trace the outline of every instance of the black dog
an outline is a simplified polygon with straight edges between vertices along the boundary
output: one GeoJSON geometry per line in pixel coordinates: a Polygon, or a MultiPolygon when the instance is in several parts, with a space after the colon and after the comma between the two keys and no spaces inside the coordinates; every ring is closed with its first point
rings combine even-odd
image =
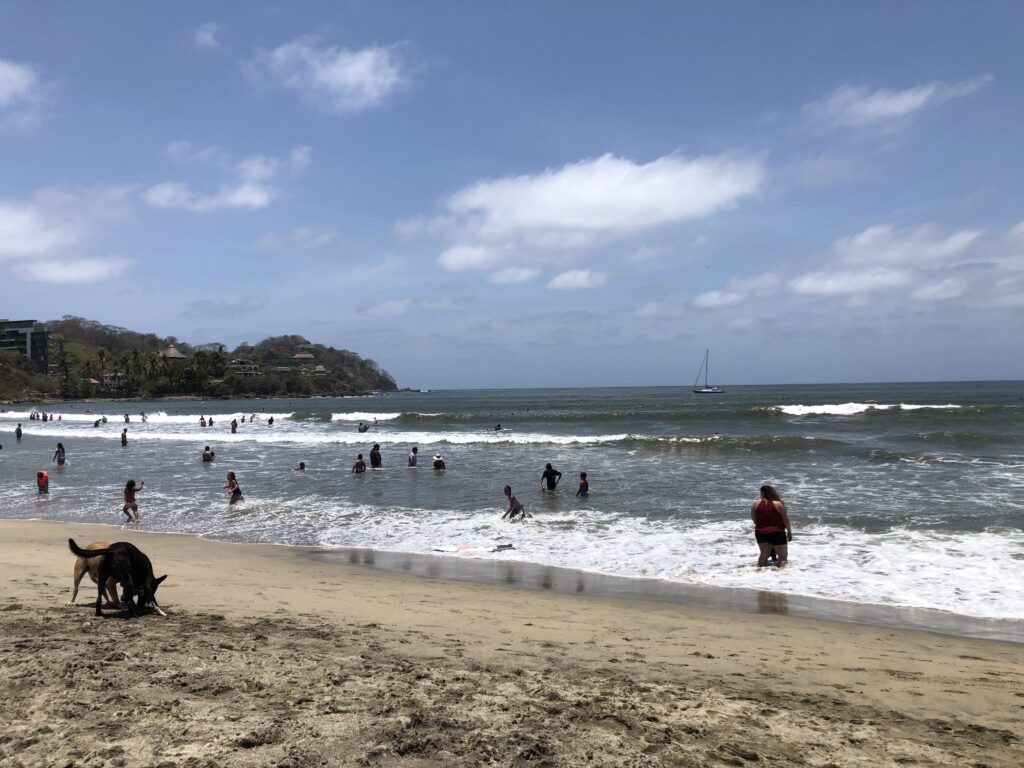
{"type": "Polygon", "coordinates": [[[79,547],[73,539],[69,539],[70,550],[79,557],[88,558],[102,557],[99,567],[99,591],[96,603],[95,616],[102,616],[101,607],[103,600],[103,585],[107,584],[108,578],[112,578],[122,585],[123,600],[127,603],[131,616],[137,616],[146,603],[151,603],[160,616],[166,616],[159,606],[155,598],[155,593],[160,583],[166,579],[166,575],[156,578],[149,558],[134,545],[128,542],[115,542],[105,549],[85,550],[79,547]],[[137,597],[137,605],[132,600],[137,597]]]}

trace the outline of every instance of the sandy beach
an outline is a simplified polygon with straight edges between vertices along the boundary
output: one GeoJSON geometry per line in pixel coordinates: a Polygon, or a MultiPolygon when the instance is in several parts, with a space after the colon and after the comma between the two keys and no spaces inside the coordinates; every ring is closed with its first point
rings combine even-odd
{"type": "Polygon", "coordinates": [[[1020,766],[1024,761],[1024,645],[776,615],[758,615],[665,603],[571,595],[425,578],[326,561],[296,547],[231,544],[82,524],[0,521],[7,573],[0,588],[1,766],[478,766],[684,766],[797,765],[826,766],[1020,766]],[[94,585],[86,578],[76,607],[67,607],[74,558],[66,548],[69,535],[81,544],[97,540],[132,540],[151,556],[157,574],[170,574],[158,595],[169,617],[150,615],[129,621],[116,611],[93,617],[94,585]]]}

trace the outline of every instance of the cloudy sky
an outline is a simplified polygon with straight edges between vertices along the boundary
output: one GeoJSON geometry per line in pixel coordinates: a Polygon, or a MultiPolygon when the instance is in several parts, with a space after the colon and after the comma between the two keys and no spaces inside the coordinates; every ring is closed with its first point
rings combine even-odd
{"type": "Polygon", "coordinates": [[[0,316],[50,319],[72,314],[198,343],[251,341],[291,332],[373,358],[408,387],[484,387],[691,384],[707,346],[712,349],[712,379],[722,384],[1024,378],[1024,3],[577,2],[554,3],[366,2],[132,4],[4,2],[0,16],[0,316]]]}

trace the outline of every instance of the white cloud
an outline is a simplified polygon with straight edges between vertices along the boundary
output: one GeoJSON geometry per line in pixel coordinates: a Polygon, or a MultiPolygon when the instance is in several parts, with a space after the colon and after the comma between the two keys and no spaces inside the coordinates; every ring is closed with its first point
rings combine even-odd
{"type": "Polygon", "coordinates": [[[993,81],[989,74],[975,79],[955,84],[927,83],[899,91],[884,89],[873,90],[864,86],[845,85],[837,88],[822,99],[805,105],[804,111],[814,122],[834,127],[863,128],[888,128],[895,127],[927,107],[932,106],[975,93],[993,81]]]}
{"type": "Polygon", "coordinates": [[[407,76],[396,54],[396,46],[372,46],[357,50],[328,46],[319,46],[313,37],[302,37],[260,54],[248,64],[250,71],[257,79],[297,93],[306,101],[317,108],[342,114],[356,112],[377,106],[407,81],[407,76]]]}
{"type": "Polygon", "coordinates": [[[61,262],[58,269],[50,261],[39,261],[23,262],[13,265],[12,271],[17,278],[28,281],[62,284],[80,284],[93,283],[114,278],[122,274],[129,265],[129,261],[118,258],[108,258],[106,259],[81,259],[61,262]]]}
{"type": "Polygon", "coordinates": [[[284,233],[269,233],[259,238],[259,244],[266,248],[274,250],[312,250],[324,247],[336,241],[338,237],[336,232],[330,229],[316,226],[300,226],[284,233]]]}
{"type": "MultiPolygon", "coordinates": [[[[482,239],[499,239],[530,233],[588,236],[595,234],[625,234],[667,224],[704,217],[733,206],[759,191],[766,174],[759,159],[739,159],[727,155],[689,159],[671,154],[643,165],[609,154],[536,174],[481,181],[452,195],[447,204],[450,211],[482,239]]],[[[586,237],[580,237],[575,244],[586,244],[586,237]]]]}
{"type": "Polygon", "coordinates": [[[163,151],[166,156],[172,160],[179,163],[198,162],[208,162],[220,165],[227,164],[226,154],[218,146],[197,147],[186,141],[176,141],[167,145],[163,151]]]}
{"type": "Polygon", "coordinates": [[[957,277],[951,277],[924,285],[913,291],[912,296],[916,300],[929,301],[946,300],[960,297],[968,287],[966,281],[957,277]]]}
{"type": "Polygon", "coordinates": [[[636,311],[636,316],[645,318],[666,317],[679,317],[687,314],[687,308],[682,305],[672,303],[660,302],[649,302],[639,307],[636,311]]]}
{"type": "Polygon", "coordinates": [[[498,261],[498,255],[493,250],[479,246],[456,246],[443,251],[438,260],[441,267],[448,271],[462,271],[472,269],[482,269],[491,267],[498,261]]]}
{"type": "Polygon", "coordinates": [[[565,290],[588,289],[602,286],[607,283],[607,274],[593,271],[589,269],[578,269],[564,272],[553,278],[547,285],[547,289],[558,290],[565,290]]]}
{"type": "Polygon", "coordinates": [[[517,284],[527,282],[537,277],[540,273],[540,269],[521,267],[510,267],[498,271],[491,274],[488,279],[490,283],[498,285],[517,284]]]}
{"type": "Polygon", "coordinates": [[[75,189],[54,187],[41,190],[26,201],[0,199],[0,259],[24,259],[62,254],[80,247],[108,222],[122,214],[129,189],[122,187],[102,187],[86,189],[75,189]]]}
{"type": "Polygon", "coordinates": [[[746,294],[736,291],[727,291],[715,289],[701,294],[696,297],[693,302],[695,306],[702,308],[719,308],[737,305],[746,300],[746,294]]]}
{"type": "MultiPolygon", "coordinates": [[[[279,173],[282,166],[281,159],[256,154],[239,162],[228,172],[235,177],[233,181],[222,185],[214,192],[205,194],[195,191],[188,184],[181,182],[163,182],[149,187],[143,194],[144,199],[155,208],[177,208],[198,212],[206,212],[227,209],[257,210],[267,207],[280,193],[272,183],[279,173]]],[[[222,157],[217,149],[213,147],[197,151],[185,142],[176,142],[165,149],[165,154],[181,160],[208,159],[220,166],[224,165],[222,157]]],[[[286,162],[294,171],[303,168],[310,162],[311,150],[307,147],[298,147],[289,154],[286,162]]]]}
{"type": "Polygon", "coordinates": [[[42,83],[32,67],[0,59],[0,128],[8,127],[25,130],[34,127],[40,120],[40,108],[44,101],[42,83]]]}
{"type": "Polygon", "coordinates": [[[878,267],[873,269],[859,270],[829,269],[804,274],[790,281],[790,286],[793,291],[800,294],[838,295],[870,292],[905,285],[911,281],[911,273],[905,271],[878,267]]]}
{"type": "Polygon", "coordinates": [[[872,226],[853,236],[839,239],[831,249],[840,262],[850,265],[878,264],[899,267],[916,265],[933,266],[944,264],[965,251],[983,234],[980,230],[960,230],[947,235],[941,235],[934,226],[926,224],[922,226],[900,229],[887,225],[872,226]]]}
{"type": "Polygon", "coordinates": [[[693,303],[697,308],[720,308],[738,305],[753,297],[768,295],[777,289],[780,281],[778,276],[773,273],[765,273],[759,275],[744,277],[734,277],[729,280],[724,289],[716,289],[701,294],[694,298],[693,303]]]}
{"type": "Polygon", "coordinates": [[[1024,238],[1024,221],[1022,221],[1009,230],[1009,236],[1016,238],[1024,238]]]}
{"type": "Polygon", "coordinates": [[[220,43],[217,38],[217,34],[219,30],[219,25],[212,22],[201,24],[196,30],[194,36],[194,41],[197,47],[208,50],[212,50],[220,48],[220,43]]]}

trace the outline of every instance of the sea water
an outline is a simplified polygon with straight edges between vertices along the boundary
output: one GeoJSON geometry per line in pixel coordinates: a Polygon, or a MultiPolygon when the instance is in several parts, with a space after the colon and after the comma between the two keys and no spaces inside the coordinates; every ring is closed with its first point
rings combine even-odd
{"type": "Polygon", "coordinates": [[[613,575],[719,587],[739,587],[859,603],[935,609],[971,617],[1024,619],[1024,383],[1018,382],[730,387],[721,395],[698,395],[681,388],[636,388],[403,392],[351,398],[93,403],[8,407],[0,415],[0,516],[119,524],[125,480],[146,481],[139,498],[143,529],[235,540],[521,561],[613,575]],[[788,569],[758,569],[749,510],[762,483],[774,484],[787,504],[794,530],[788,569]],[[506,483],[534,516],[525,525],[501,522],[506,483]],[[374,442],[380,443],[384,470],[351,473],[357,452],[367,457],[374,442]],[[548,462],[564,474],[556,493],[540,491],[540,474],[548,462]],[[246,501],[228,507],[226,472],[235,471],[246,501]],[[49,498],[35,495],[35,473],[42,468],[51,473],[49,498]],[[51,460],[58,441],[64,443],[70,463],[59,469],[51,460]],[[575,497],[580,471],[589,473],[590,497],[575,497]],[[62,416],[60,421],[28,421],[36,409],[62,416]],[[433,454],[442,453],[447,471],[432,471],[433,454]],[[419,447],[419,467],[407,468],[407,454],[419,447]],[[206,444],[217,454],[214,463],[200,462],[206,444]],[[456,547],[472,551],[440,555],[435,550],[456,547]],[[25,433],[19,444],[12,434],[18,421],[25,433]],[[365,435],[356,432],[359,421],[373,425],[365,435]],[[200,427],[200,416],[213,417],[213,427],[200,427]],[[118,439],[127,426],[128,447],[118,439]],[[500,543],[514,549],[485,551],[500,543]]]}

